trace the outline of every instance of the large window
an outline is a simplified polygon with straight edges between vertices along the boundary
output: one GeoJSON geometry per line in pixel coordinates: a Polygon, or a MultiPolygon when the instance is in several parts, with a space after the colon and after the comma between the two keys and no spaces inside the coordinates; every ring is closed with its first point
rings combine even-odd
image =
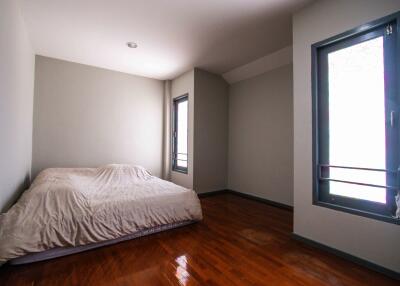
{"type": "Polygon", "coordinates": [[[381,19],[312,46],[313,68],[313,153],[314,200],[315,204],[398,223],[393,217],[396,209],[395,200],[399,185],[399,103],[398,73],[399,63],[398,29],[399,25],[399,15],[395,14],[381,19]]]}
{"type": "Polygon", "coordinates": [[[173,102],[173,148],[172,156],[173,170],[178,172],[187,173],[188,167],[188,103],[188,95],[184,95],[174,99],[173,102]]]}

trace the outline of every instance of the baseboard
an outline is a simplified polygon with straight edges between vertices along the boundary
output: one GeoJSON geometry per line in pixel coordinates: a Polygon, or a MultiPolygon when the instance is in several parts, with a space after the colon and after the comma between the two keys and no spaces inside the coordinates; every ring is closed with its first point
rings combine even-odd
{"type": "Polygon", "coordinates": [[[277,202],[262,198],[252,195],[228,189],[223,189],[225,190],[220,190],[202,193],[197,194],[201,198],[222,194],[227,194],[227,193],[239,196],[248,199],[256,201],[272,206],[291,211],[293,211],[293,207],[288,205],[277,202]]]}
{"type": "Polygon", "coordinates": [[[197,194],[199,198],[203,198],[216,195],[227,193],[230,191],[228,190],[223,189],[225,190],[220,190],[212,191],[208,192],[200,193],[197,194]]]}
{"type": "Polygon", "coordinates": [[[277,202],[273,201],[267,199],[252,195],[240,192],[233,190],[225,190],[228,192],[242,197],[245,198],[253,200],[270,205],[271,206],[277,207],[283,209],[291,211],[293,211],[293,207],[292,206],[277,202]]]}
{"type": "Polygon", "coordinates": [[[366,260],[352,255],[342,251],[320,243],[302,236],[294,233],[292,233],[292,238],[303,243],[308,245],[325,251],[352,262],[367,268],[385,275],[396,280],[400,280],[400,273],[366,260]]]}

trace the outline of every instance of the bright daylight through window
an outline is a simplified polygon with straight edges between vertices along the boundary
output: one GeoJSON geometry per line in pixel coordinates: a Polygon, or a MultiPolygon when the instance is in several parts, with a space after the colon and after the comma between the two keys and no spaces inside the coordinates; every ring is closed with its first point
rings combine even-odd
{"type": "MultiPolygon", "coordinates": [[[[344,166],[364,166],[374,168],[385,169],[385,111],[383,53],[383,38],[379,37],[329,54],[328,53],[329,90],[329,164],[344,166]]],[[[384,203],[386,202],[386,189],[378,188],[334,182],[330,182],[330,193],[384,203]]],[[[368,171],[333,168],[330,172],[330,177],[344,180],[374,184],[386,185],[386,178],[385,173],[368,171]]]]}
{"type": "Polygon", "coordinates": [[[184,95],[175,99],[173,105],[173,170],[180,172],[187,173],[188,167],[188,96],[184,95]]]}

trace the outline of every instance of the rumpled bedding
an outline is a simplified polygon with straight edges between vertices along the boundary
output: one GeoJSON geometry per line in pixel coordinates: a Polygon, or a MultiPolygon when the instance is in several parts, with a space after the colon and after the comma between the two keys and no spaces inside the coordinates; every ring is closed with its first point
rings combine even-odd
{"type": "Polygon", "coordinates": [[[35,252],[39,252],[57,247],[70,247],[98,242],[117,238],[144,229],[166,224],[183,221],[197,221],[202,219],[202,212],[199,200],[195,192],[151,175],[147,170],[138,166],[110,164],[99,168],[53,168],[42,171],[35,180],[31,186],[8,212],[0,215],[0,265],[11,259],[35,252]]]}

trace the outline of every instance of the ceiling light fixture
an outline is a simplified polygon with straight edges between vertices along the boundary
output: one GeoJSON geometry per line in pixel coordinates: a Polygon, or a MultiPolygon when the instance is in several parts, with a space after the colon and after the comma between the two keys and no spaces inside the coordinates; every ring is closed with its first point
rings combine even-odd
{"type": "Polygon", "coordinates": [[[127,42],[127,46],[130,48],[137,48],[138,47],[137,43],[133,42],[127,42]]]}

